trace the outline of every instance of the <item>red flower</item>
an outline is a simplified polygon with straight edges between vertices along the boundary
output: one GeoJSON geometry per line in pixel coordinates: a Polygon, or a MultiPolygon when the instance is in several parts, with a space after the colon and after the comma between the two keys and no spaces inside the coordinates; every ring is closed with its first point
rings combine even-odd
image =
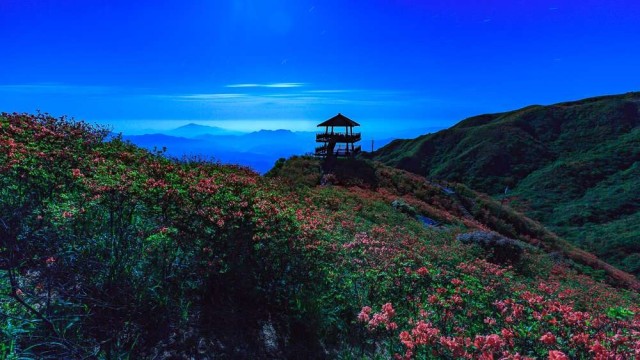
{"type": "Polygon", "coordinates": [[[391,303],[387,303],[382,306],[382,309],[385,314],[389,318],[393,317],[395,315],[395,311],[393,308],[391,303]]]}
{"type": "Polygon", "coordinates": [[[371,307],[367,306],[364,306],[358,316],[358,320],[362,322],[368,322],[370,318],[370,314],[372,310],[371,307]]]}
{"type": "Polygon", "coordinates": [[[416,345],[424,345],[432,343],[435,341],[440,332],[438,329],[433,327],[429,324],[423,321],[419,321],[416,325],[416,327],[412,330],[412,334],[416,345]]]}
{"type": "Polygon", "coordinates": [[[571,337],[571,341],[576,344],[587,345],[589,342],[589,335],[586,333],[579,333],[577,334],[576,334],[571,337]]]}
{"type": "Polygon", "coordinates": [[[556,337],[552,334],[549,332],[545,333],[540,339],[540,341],[544,343],[544,344],[551,345],[556,343],[556,337]]]}
{"type": "Polygon", "coordinates": [[[462,355],[464,346],[464,342],[462,338],[454,337],[447,337],[441,336],[439,340],[440,340],[440,344],[452,352],[454,357],[458,357],[462,355]]]}
{"type": "Polygon", "coordinates": [[[486,317],[484,320],[484,323],[490,325],[494,325],[496,324],[496,320],[490,317],[486,317]]]}
{"type": "Polygon", "coordinates": [[[509,344],[509,345],[513,346],[513,339],[515,336],[515,334],[509,329],[503,328],[501,331],[501,333],[503,337],[509,344]]]}
{"type": "Polygon", "coordinates": [[[562,352],[563,351],[554,350],[550,350],[548,355],[548,359],[551,360],[569,360],[569,357],[562,352]]]}
{"type": "Polygon", "coordinates": [[[428,269],[425,267],[420,267],[417,271],[417,273],[421,276],[426,276],[428,273],[428,269]]]}
{"type": "Polygon", "coordinates": [[[592,352],[596,355],[600,355],[606,353],[606,349],[602,345],[600,342],[596,341],[591,347],[590,345],[590,352],[592,352]]]}
{"type": "Polygon", "coordinates": [[[415,345],[412,338],[408,331],[402,331],[399,336],[401,343],[409,349],[413,349],[415,345]]]}
{"type": "Polygon", "coordinates": [[[477,335],[474,341],[474,346],[478,349],[484,352],[490,351],[492,352],[498,350],[505,345],[504,341],[498,334],[492,334],[487,336],[483,336],[477,335]]]}

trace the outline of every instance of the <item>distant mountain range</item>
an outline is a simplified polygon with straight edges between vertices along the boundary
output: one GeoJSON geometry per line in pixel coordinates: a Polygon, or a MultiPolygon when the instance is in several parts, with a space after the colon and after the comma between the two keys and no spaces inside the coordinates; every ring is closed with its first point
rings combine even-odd
{"type": "Polygon", "coordinates": [[[410,140],[396,140],[375,152],[370,157],[381,162],[435,179],[461,182],[473,188],[505,199],[568,239],[638,277],[640,270],[640,92],[614,96],[605,96],[547,106],[530,106],[516,111],[472,117],[461,122],[449,129],[410,140]]]}
{"type": "MultiPolygon", "coordinates": [[[[166,149],[165,154],[174,158],[194,157],[203,158],[220,162],[248,166],[261,173],[268,171],[273,165],[277,159],[295,154],[303,154],[313,150],[315,138],[312,133],[297,133],[286,130],[271,131],[263,130],[262,131],[240,135],[220,135],[200,133],[194,137],[184,137],[161,134],[151,134],[127,136],[122,137],[139,146],[149,149],[166,149]]],[[[180,133],[178,128],[175,132],[180,133]]]]}
{"type": "Polygon", "coordinates": [[[202,125],[193,123],[188,124],[166,132],[167,135],[190,138],[205,135],[242,135],[242,132],[230,130],[218,127],[202,125]]]}
{"type": "MultiPolygon", "coordinates": [[[[295,155],[302,155],[313,152],[315,148],[315,132],[295,132],[288,130],[264,130],[248,133],[242,133],[221,128],[196,124],[192,123],[181,127],[163,132],[140,135],[126,135],[122,137],[139,146],[149,149],[166,149],[166,155],[177,158],[190,157],[200,157],[225,163],[242,165],[250,167],[260,173],[264,173],[271,169],[279,158],[285,158],[295,155]]],[[[393,141],[394,137],[382,135],[373,142],[373,148],[377,149],[393,141]]],[[[363,134],[362,147],[367,150],[371,149],[373,136],[378,134],[363,134]]],[[[409,135],[405,132],[395,136],[409,135]]],[[[433,130],[441,128],[427,128],[427,130],[433,130]]]]}

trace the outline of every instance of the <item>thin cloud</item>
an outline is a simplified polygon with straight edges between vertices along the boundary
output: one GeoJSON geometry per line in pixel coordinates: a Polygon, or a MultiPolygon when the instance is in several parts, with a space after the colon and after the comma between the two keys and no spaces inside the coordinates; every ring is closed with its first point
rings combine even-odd
{"type": "Polygon", "coordinates": [[[267,84],[249,83],[232,84],[225,86],[228,88],[297,88],[305,86],[305,83],[289,82],[285,83],[269,83],[267,84]]]}
{"type": "Polygon", "coordinates": [[[383,103],[388,104],[396,102],[394,98],[385,94],[380,94],[373,92],[366,92],[362,94],[346,93],[332,93],[334,92],[320,93],[301,92],[285,93],[279,92],[277,93],[264,93],[260,94],[248,93],[223,93],[164,95],[163,98],[168,98],[175,101],[208,103],[217,106],[229,106],[233,107],[242,106],[281,106],[283,107],[301,105],[299,106],[312,105],[344,105],[349,104],[353,105],[370,106],[379,105],[383,103]]]}
{"type": "Polygon", "coordinates": [[[184,102],[197,103],[203,106],[210,106],[218,110],[229,109],[236,111],[245,111],[250,108],[255,109],[271,109],[279,107],[283,109],[290,107],[298,108],[312,106],[326,106],[340,108],[347,106],[361,106],[372,107],[405,105],[410,102],[426,103],[430,100],[422,97],[408,96],[406,92],[390,90],[362,89],[339,89],[334,88],[322,89],[291,89],[286,87],[297,86],[302,83],[276,83],[272,84],[240,84],[228,85],[234,87],[233,91],[205,93],[166,94],[153,96],[178,102],[184,102]]]}
{"type": "Polygon", "coordinates": [[[175,99],[180,100],[206,101],[207,100],[219,100],[238,99],[243,98],[247,96],[246,94],[234,93],[212,93],[210,94],[191,94],[174,96],[175,99]]]}

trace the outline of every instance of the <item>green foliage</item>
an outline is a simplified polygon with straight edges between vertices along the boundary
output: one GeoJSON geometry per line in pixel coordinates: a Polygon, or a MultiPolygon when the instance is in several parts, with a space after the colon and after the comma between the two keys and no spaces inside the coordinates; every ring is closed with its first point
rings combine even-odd
{"type": "Polygon", "coordinates": [[[339,158],[324,171],[334,175],[338,184],[345,186],[361,186],[375,189],[378,186],[375,166],[369,161],[352,158],[339,158]]]}
{"type": "Polygon", "coordinates": [[[622,307],[612,307],[608,309],[607,310],[607,316],[612,319],[617,320],[627,320],[633,317],[635,314],[634,312],[626,308],[622,307]]]}
{"type": "Polygon", "coordinates": [[[311,156],[301,157],[296,156],[289,160],[282,158],[277,161],[272,169],[264,175],[267,177],[276,178],[289,184],[294,184],[308,186],[314,186],[319,184],[322,175],[321,164],[320,160],[311,156]]]}
{"type": "MultiPolygon", "coordinates": [[[[243,358],[387,358],[406,350],[398,335],[426,317],[443,336],[436,348],[440,356],[457,357],[446,346],[449,337],[484,336],[506,325],[519,336],[510,351],[542,357],[547,349],[536,341],[544,330],[559,334],[573,327],[557,328],[535,317],[537,309],[528,307],[515,322],[509,322],[495,304],[501,302],[527,304],[525,288],[544,296],[545,304],[572,315],[583,310],[602,327],[584,326],[589,342],[599,338],[609,351],[615,345],[610,334],[619,333],[636,342],[637,320],[618,310],[616,323],[603,318],[609,308],[625,308],[637,313],[638,294],[610,287],[554,261],[542,251],[526,248],[524,256],[533,266],[508,269],[482,259],[479,251],[456,240],[458,234],[476,230],[489,230],[523,241],[556,241],[536,223],[461,186],[450,189],[417,176],[367,161],[353,160],[336,164],[334,186],[319,186],[322,165],[313,157],[281,161],[265,179],[245,168],[193,160],[178,162],[140,149],[117,138],[106,141],[107,131],[48,115],[2,114],[0,133],[0,288],[0,358],[197,358],[206,353],[243,358]],[[437,219],[444,225],[434,230],[390,205],[396,198],[417,214],[437,219]],[[376,309],[370,313],[373,324],[357,314],[369,305],[376,309]],[[484,321],[489,317],[499,320],[491,326],[484,321]]],[[[585,355],[589,350],[566,342],[557,345],[572,355],[585,355]]],[[[632,353],[626,342],[615,349],[621,355],[632,353]]],[[[431,353],[421,348],[415,350],[426,357],[431,353]]],[[[468,347],[475,357],[480,352],[468,347]]]]}
{"type": "Polygon", "coordinates": [[[417,212],[415,208],[405,202],[404,200],[400,199],[395,199],[391,204],[394,208],[408,215],[413,217],[417,215],[417,212]]]}

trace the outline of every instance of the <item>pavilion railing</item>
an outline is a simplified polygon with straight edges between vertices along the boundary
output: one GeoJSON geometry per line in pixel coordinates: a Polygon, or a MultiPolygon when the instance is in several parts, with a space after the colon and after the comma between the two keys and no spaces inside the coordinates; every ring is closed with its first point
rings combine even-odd
{"type": "Polygon", "coordinates": [[[327,152],[329,147],[327,145],[323,145],[315,148],[315,153],[318,155],[326,155],[327,152]]]}
{"type": "Polygon", "coordinates": [[[348,134],[332,133],[334,134],[328,133],[317,133],[316,136],[316,142],[332,142],[330,141],[339,142],[356,142],[361,140],[361,133],[348,134]]]}
{"type": "MultiPolygon", "coordinates": [[[[353,149],[342,148],[334,149],[333,154],[334,156],[343,157],[347,157],[355,155],[361,152],[361,146],[357,146],[353,149]]],[[[327,146],[319,146],[321,147],[316,147],[315,151],[315,155],[318,156],[326,156],[328,155],[329,147],[327,146]]]]}

